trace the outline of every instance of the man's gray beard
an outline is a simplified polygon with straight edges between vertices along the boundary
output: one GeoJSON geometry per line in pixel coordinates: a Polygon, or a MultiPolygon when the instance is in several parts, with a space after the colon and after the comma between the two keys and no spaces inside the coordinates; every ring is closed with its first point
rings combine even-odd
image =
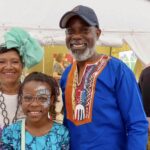
{"type": "Polygon", "coordinates": [[[92,48],[87,48],[84,53],[80,54],[76,53],[74,53],[70,50],[71,55],[73,56],[76,61],[84,61],[92,57],[96,50],[94,45],[94,47],[92,48]]]}

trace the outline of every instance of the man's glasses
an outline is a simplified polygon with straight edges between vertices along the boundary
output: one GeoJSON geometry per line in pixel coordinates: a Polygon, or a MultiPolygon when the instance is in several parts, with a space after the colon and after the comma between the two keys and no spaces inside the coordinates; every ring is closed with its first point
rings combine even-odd
{"type": "Polygon", "coordinates": [[[23,94],[22,97],[22,101],[26,103],[30,103],[29,104],[33,102],[35,99],[38,103],[43,104],[50,101],[50,95],[43,94],[41,95],[34,96],[27,94],[23,94]]]}

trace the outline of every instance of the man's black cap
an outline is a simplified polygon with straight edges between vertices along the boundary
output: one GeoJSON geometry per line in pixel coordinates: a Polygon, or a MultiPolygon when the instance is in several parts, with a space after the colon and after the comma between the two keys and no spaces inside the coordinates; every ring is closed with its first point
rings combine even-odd
{"type": "Polygon", "coordinates": [[[70,19],[74,16],[78,16],[82,19],[88,24],[91,26],[97,26],[95,27],[99,28],[99,23],[96,15],[93,9],[90,8],[86,6],[80,5],[78,6],[77,6],[70,11],[66,12],[62,17],[59,24],[60,28],[66,28],[67,23],[69,20],[70,19]]]}

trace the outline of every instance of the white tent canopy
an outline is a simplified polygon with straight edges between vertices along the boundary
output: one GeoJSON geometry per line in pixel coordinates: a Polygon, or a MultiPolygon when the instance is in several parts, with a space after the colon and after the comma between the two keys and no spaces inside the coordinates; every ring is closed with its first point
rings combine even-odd
{"type": "Polygon", "coordinates": [[[98,41],[98,44],[114,46],[120,46],[122,43],[122,41],[126,41],[130,45],[131,49],[135,52],[142,62],[146,65],[150,63],[150,14],[150,0],[112,0],[114,1],[106,0],[42,0],[44,1],[38,0],[0,0],[0,40],[2,43],[2,37],[5,31],[11,27],[16,26],[25,28],[42,43],[53,44],[64,44],[64,31],[59,29],[59,21],[62,15],[67,11],[80,4],[85,5],[92,7],[95,11],[98,17],[102,31],[101,41],[98,41]]]}

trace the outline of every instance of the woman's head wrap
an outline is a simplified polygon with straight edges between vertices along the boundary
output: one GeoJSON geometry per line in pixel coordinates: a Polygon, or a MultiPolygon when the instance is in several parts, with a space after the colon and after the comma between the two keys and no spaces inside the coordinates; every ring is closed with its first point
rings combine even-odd
{"type": "Polygon", "coordinates": [[[44,54],[44,50],[43,49],[37,41],[30,36],[30,34],[23,29],[22,28],[14,27],[15,28],[11,28],[8,32],[6,32],[4,36],[5,42],[5,46],[7,49],[16,48],[19,52],[19,53],[23,60],[22,60],[25,65],[25,67],[30,68],[35,65],[39,63],[42,59],[44,54]]]}

